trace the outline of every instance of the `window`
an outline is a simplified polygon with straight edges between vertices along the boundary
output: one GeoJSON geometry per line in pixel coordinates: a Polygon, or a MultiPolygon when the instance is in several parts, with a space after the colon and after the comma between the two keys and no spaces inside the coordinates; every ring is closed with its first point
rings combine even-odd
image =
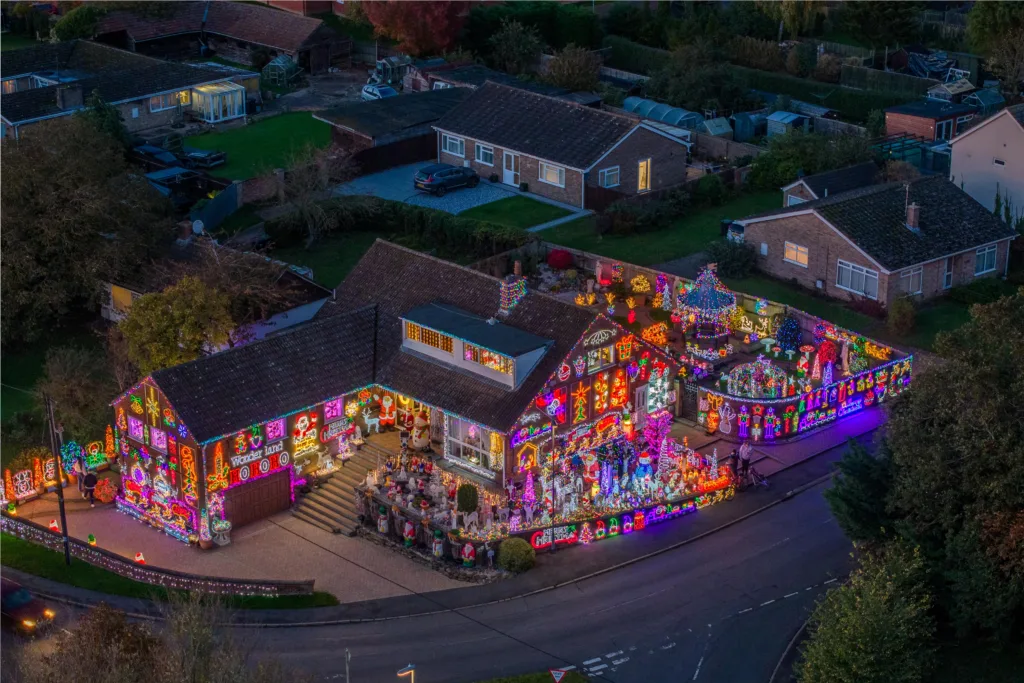
{"type": "Polygon", "coordinates": [[[616,166],[610,168],[599,170],[599,186],[607,188],[619,186],[620,178],[620,166],[616,166]]]}
{"type": "Polygon", "coordinates": [[[587,362],[588,374],[594,373],[611,365],[614,363],[614,345],[609,345],[604,347],[592,349],[587,352],[587,362]]]}
{"type": "Polygon", "coordinates": [[[494,476],[493,472],[501,472],[504,466],[504,440],[500,434],[496,434],[476,424],[450,416],[446,417],[448,423],[446,457],[460,461],[473,467],[483,468],[478,473],[487,476],[494,476]]]}
{"type": "Polygon", "coordinates": [[[476,161],[485,164],[489,166],[493,166],[493,155],[494,151],[492,147],[476,144],[475,149],[475,157],[476,161]]]}
{"type": "Polygon", "coordinates": [[[935,140],[947,140],[952,137],[953,123],[953,119],[937,123],[935,129],[935,140]]]}
{"type": "Polygon", "coordinates": [[[768,244],[764,242],[762,242],[760,246],[760,253],[763,257],[768,255],[768,244]]]}
{"type": "Polygon", "coordinates": [[[412,341],[416,341],[443,351],[451,354],[453,350],[453,341],[451,337],[430,329],[422,327],[414,323],[406,322],[406,338],[412,341]]]}
{"type": "Polygon", "coordinates": [[[137,107],[132,107],[131,111],[131,115],[132,119],[136,119],[139,118],[139,108],[137,107]]]}
{"type": "Polygon", "coordinates": [[[997,248],[995,244],[976,250],[975,275],[981,275],[996,270],[996,258],[997,248]]]}
{"type": "Polygon", "coordinates": [[[455,87],[450,84],[445,82],[439,81],[434,81],[432,88],[434,90],[440,90],[455,87]]]}
{"type": "Polygon", "coordinates": [[[993,164],[1001,167],[1005,166],[1005,161],[997,158],[993,158],[993,164]]]}
{"type": "Polygon", "coordinates": [[[174,93],[167,93],[160,95],[151,97],[149,101],[149,108],[151,112],[156,112],[176,108],[179,104],[185,106],[190,104],[191,98],[190,91],[187,90],[174,93]]]}
{"type": "Polygon", "coordinates": [[[802,246],[786,241],[785,246],[784,261],[806,268],[808,267],[809,257],[809,252],[807,247],[802,246]]]}
{"type": "Polygon", "coordinates": [[[840,260],[837,265],[837,279],[836,284],[839,288],[863,295],[872,299],[877,299],[878,283],[878,272],[840,260]]]}
{"type": "Polygon", "coordinates": [[[10,94],[18,91],[16,79],[7,79],[2,81],[2,94],[10,94]]]}
{"type": "Polygon", "coordinates": [[[651,159],[646,159],[639,162],[638,167],[638,192],[645,192],[650,190],[650,169],[651,159]]]}
{"type": "Polygon", "coordinates": [[[943,288],[948,289],[952,287],[953,281],[953,277],[954,261],[953,257],[947,257],[945,261],[943,280],[943,288]]]}
{"type": "Polygon", "coordinates": [[[565,168],[552,165],[545,162],[539,162],[539,180],[545,183],[561,187],[565,186],[565,168]]]}
{"type": "Polygon", "coordinates": [[[900,289],[903,293],[912,295],[921,293],[923,288],[923,267],[909,269],[901,272],[900,277],[900,289]]]}
{"type": "Polygon", "coordinates": [[[442,136],[442,148],[444,151],[456,156],[463,157],[465,156],[464,143],[464,139],[444,134],[442,136]]]}
{"type": "Polygon", "coordinates": [[[792,206],[807,202],[807,200],[793,195],[788,195],[787,200],[787,206],[792,206]]]}
{"type": "Polygon", "coordinates": [[[513,375],[514,367],[514,361],[510,358],[471,344],[465,342],[464,347],[464,360],[476,363],[505,374],[513,375]]]}

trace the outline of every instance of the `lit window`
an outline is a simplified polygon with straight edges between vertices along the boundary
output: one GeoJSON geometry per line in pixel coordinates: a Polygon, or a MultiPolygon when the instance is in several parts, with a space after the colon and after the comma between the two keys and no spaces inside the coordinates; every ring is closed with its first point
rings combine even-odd
{"type": "Polygon", "coordinates": [[[589,350],[587,353],[587,362],[588,374],[596,372],[609,366],[614,363],[614,345],[609,345],[604,347],[589,350]]]}
{"type": "Polygon", "coordinates": [[[564,168],[548,164],[544,162],[539,162],[539,180],[548,184],[555,185],[561,187],[565,187],[565,170],[564,168]]]}
{"type": "Polygon", "coordinates": [[[837,278],[836,283],[837,287],[862,295],[872,299],[877,299],[878,285],[878,272],[840,260],[837,265],[837,278]]]}
{"type": "Polygon", "coordinates": [[[471,344],[466,343],[464,346],[464,360],[476,363],[505,374],[513,374],[514,362],[512,359],[471,344]]]}
{"type": "Polygon", "coordinates": [[[650,183],[650,159],[646,159],[639,162],[638,167],[638,192],[642,192],[649,191],[651,186],[650,183]]]}
{"type": "Polygon", "coordinates": [[[900,288],[903,293],[912,295],[921,293],[923,289],[923,266],[903,271],[900,273],[900,288]]]}
{"type": "Polygon", "coordinates": [[[785,249],[784,260],[790,263],[806,268],[808,267],[809,259],[809,252],[807,247],[802,246],[789,242],[785,242],[785,249]]]}
{"type": "Polygon", "coordinates": [[[406,322],[406,338],[411,341],[415,341],[438,349],[451,354],[453,350],[453,342],[451,337],[430,329],[422,327],[410,322],[406,322]]]}
{"type": "Polygon", "coordinates": [[[445,134],[442,134],[442,149],[446,152],[453,155],[461,157],[465,157],[465,144],[463,139],[445,134]]]}
{"type": "Polygon", "coordinates": [[[186,90],[181,92],[167,93],[151,97],[149,101],[149,108],[151,112],[156,112],[175,108],[180,105],[184,106],[190,104],[191,100],[191,95],[190,91],[186,90]]]}
{"type": "Polygon", "coordinates": [[[981,275],[996,270],[996,259],[997,249],[996,245],[992,245],[976,250],[975,275],[981,275]]]}
{"type": "Polygon", "coordinates": [[[610,168],[599,170],[599,185],[606,188],[619,186],[620,180],[620,166],[616,166],[610,168]]]}
{"type": "Polygon", "coordinates": [[[491,166],[493,165],[493,149],[494,148],[477,144],[475,148],[476,152],[475,159],[478,162],[491,166]]]}
{"type": "Polygon", "coordinates": [[[491,473],[503,471],[504,466],[504,440],[502,436],[473,423],[447,415],[447,446],[445,456],[480,469],[474,471],[485,476],[495,476],[491,473]]]}

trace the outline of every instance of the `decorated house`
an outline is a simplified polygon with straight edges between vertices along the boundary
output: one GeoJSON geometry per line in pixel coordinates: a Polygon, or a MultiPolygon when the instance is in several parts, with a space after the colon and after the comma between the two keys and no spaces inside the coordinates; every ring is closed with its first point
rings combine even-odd
{"type": "Polygon", "coordinates": [[[431,450],[447,477],[474,483],[503,507],[532,506],[558,496],[563,518],[661,499],[661,488],[654,481],[651,446],[663,443],[680,363],[604,314],[528,290],[518,273],[500,279],[378,239],[312,321],[244,346],[153,373],[113,402],[116,446],[122,467],[123,491],[118,507],[186,541],[225,541],[228,530],[288,508],[303,477],[329,472],[366,439],[374,442],[393,429],[408,433],[404,440],[416,453],[431,450]],[[646,426],[646,447],[632,450],[646,426]]]}

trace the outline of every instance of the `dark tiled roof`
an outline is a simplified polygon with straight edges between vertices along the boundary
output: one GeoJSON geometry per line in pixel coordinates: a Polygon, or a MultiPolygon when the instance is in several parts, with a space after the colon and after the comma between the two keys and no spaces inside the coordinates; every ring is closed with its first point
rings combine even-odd
{"type": "Polygon", "coordinates": [[[556,98],[541,95],[517,88],[488,82],[441,119],[434,127],[576,169],[586,169],[638,124],[638,119],[583,106],[556,98]]]}
{"type": "Polygon", "coordinates": [[[552,96],[560,96],[566,94],[568,90],[539,82],[523,80],[504,72],[494,70],[480,64],[471,64],[448,69],[440,69],[428,71],[434,78],[454,84],[463,85],[474,88],[479,88],[489,81],[534,92],[540,94],[552,96]]]}
{"type": "Polygon", "coordinates": [[[378,382],[403,393],[501,431],[509,430],[534,399],[557,366],[596,318],[595,314],[545,295],[531,292],[502,320],[507,326],[554,341],[553,345],[517,389],[511,390],[402,351],[401,317],[418,306],[439,301],[485,318],[495,315],[499,307],[500,279],[383,241],[377,240],[338,288],[336,302],[327,302],[318,314],[318,318],[334,316],[370,303],[378,303],[378,382]]]}
{"type": "Polygon", "coordinates": [[[878,166],[873,162],[870,161],[848,167],[816,174],[802,178],[805,185],[819,198],[836,194],[874,184],[878,176],[878,166]]]}
{"type": "MultiPolygon", "coordinates": [[[[186,64],[167,62],[84,40],[78,40],[63,44],[58,44],[49,49],[36,47],[5,52],[3,60],[5,72],[9,67],[11,75],[32,72],[47,72],[59,69],[80,76],[71,83],[82,87],[85,102],[94,90],[98,90],[105,101],[109,103],[142,99],[153,94],[187,88],[203,83],[225,80],[230,77],[222,72],[186,64]],[[7,55],[12,55],[15,65],[10,67],[7,55]]],[[[0,114],[12,124],[45,116],[61,114],[63,110],[57,106],[57,89],[63,86],[54,85],[6,94],[0,100],[0,114]]]]}
{"type": "Polygon", "coordinates": [[[169,5],[166,13],[142,15],[126,11],[113,11],[101,18],[96,29],[96,35],[125,31],[137,42],[185,33],[197,33],[203,28],[203,17],[208,8],[205,28],[207,32],[293,53],[310,44],[335,37],[333,31],[326,27],[321,20],[252,4],[236,2],[215,1],[211,2],[177,2],[169,5]]]}
{"type": "Polygon", "coordinates": [[[36,71],[53,69],[58,66],[65,66],[78,40],[58,43],[39,43],[30,47],[5,51],[0,62],[0,77],[5,78],[26,74],[36,71]]]}
{"type": "Polygon", "coordinates": [[[887,270],[893,271],[1015,236],[1016,232],[954,184],[942,177],[932,176],[911,181],[908,201],[920,205],[919,231],[915,233],[906,227],[906,210],[907,194],[903,182],[871,186],[786,208],[777,209],[744,219],[762,218],[802,211],[813,210],[830,223],[887,270]]]}
{"type": "Polygon", "coordinates": [[[506,356],[515,357],[543,347],[551,343],[549,339],[523,331],[493,319],[488,319],[440,302],[431,302],[417,307],[405,313],[403,319],[434,330],[439,331],[506,356]]]}
{"type": "Polygon", "coordinates": [[[921,100],[888,108],[884,112],[889,113],[895,113],[936,120],[977,112],[977,107],[969,105],[933,100],[921,100]]]}
{"type": "Polygon", "coordinates": [[[316,114],[317,118],[374,139],[401,138],[405,132],[426,126],[422,131],[428,133],[432,131],[428,124],[435,122],[467,97],[471,92],[463,88],[447,88],[365,102],[352,102],[316,114]]]}
{"type": "Polygon", "coordinates": [[[256,342],[153,373],[152,377],[199,442],[203,442],[320,402],[371,383],[373,368],[373,341],[375,313],[373,307],[364,307],[346,314],[326,318],[290,329],[256,342]]]}

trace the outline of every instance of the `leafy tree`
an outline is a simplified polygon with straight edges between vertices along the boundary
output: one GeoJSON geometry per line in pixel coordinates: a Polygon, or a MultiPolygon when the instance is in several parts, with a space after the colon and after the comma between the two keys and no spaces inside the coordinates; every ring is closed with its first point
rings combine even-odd
{"type": "Polygon", "coordinates": [[[596,53],[584,48],[569,45],[557,54],[548,64],[546,78],[553,85],[572,91],[595,91],[598,86],[601,59],[596,53]]]}
{"type": "Polygon", "coordinates": [[[147,375],[157,370],[191,361],[227,343],[233,326],[229,309],[230,301],[228,296],[205,286],[198,278],[186,276],[181,281],[159,293],[147,294],[133,301],[127,317],[119,325],[128,345],[129,357],[143,375],[147,375]]]}
{"type": "Polygon", "coordinates": [[[58,40],[62,41],[93,38],[98,21],[105,11],[93,4],[82,4],[63,15],[53,28],[54,34],[58,40]]]}
{"type": "Polygon", "coordinates": [[[131,136],[124,124],[121,112],[114,106],[104,101],[99,91],[94,89],[87,101],[87,108],[73,115],[87,121],[102,133],[107,135],[116,140],[126,149],[131,145],[131,136]]]}
{"type": "Polygon", "coordinates": [[[536,29],[524,25],[517,21],[505,19],[501,21],[501,29],[490,38],[492,64],[497,68],[508,73],[515,75],[527,72],[536,62],[541,54],[542,44],[536,29]]]}
{"type": "Polygon", "coordinates": [[[378,35],[399,41],[399,49],[417,56],[435,55],[443,53],[453,47],[465,22],[470,4],[448,0],[414,1],[383,0],[382,1],[362,3],[361,7],[378,35]]]}
{"type": "Polygon", "coordinates": [[[1024,605],[1024,573],[1002,574],[992,538],[982,532],[989,520],[1024,509],[1024,424],[1020,410],[1024,396],[1024,289],[1013,296],[970,308],[970,321],[952,332],[939,334],[935,347],[944,360],[914,378],[914,387],[892,404],[887,429],[895,470],[888,508],[898,517],[900,534],[921,547],[938,577],[942,606],[962,633],[978,628],[1005,637],[1024,605]]]}
{"type": "Polygon", "coordinates": [[[5,219],[0,239],[2,246],[2,336],[4,343],[36,341],[44,332],[51,333],[69,316],[97,304],[101,283],[130,273],[173,234],[169,203],[137,173],[130,173],[120,144],[113,138],[97,131],[89,121],[76,116],[35,124],[16,141],[5,142],[3,152],[4,183],[0,187],[0,211],[5,219]]]}
{"type": "Polygon", "coordinates": [[[747,277],[754,271],[756,264],[756,252],[752,245],[744,243],[739,243],[724,239],[720,239],[708,244],[704,252],[704,257],[708,263],[717,263],[717,273],[723,277],[740,279],[747,277]]]}
{"type": "Polygon", "coordinates": [[[921,9],[916,3],[891,0],[881,0],[869,2],[855,2],[845,3],[842,16],[847,29],[851,34],[859,36],[873,47],[881,48],[911,41],[917,37],[919,32],[918,15],[921,9]]]}
{"type": "Polygon", "coordinates": [[[883,443],[879,449],[877,456],[873,456],[859,443],[851,439],[848,449],[837,465],[839,471],[833,478],[833,485],[823,493],[834,515],[847,537],[854,541],[882,541],[887,531],[892,532],[892,523],[885,509],[891,476],[891,459],[887,446],[883,443]]]}
{"type": "Polygon", "coordinates": [[[852,573],[848,584],[830,591],[814,611],[810,620],[811,632],[799,662],[797,679],[802,683],[916,683],[927,681],[932,667],[934,648],[931,643],[936,628],[930,612],[932,598],[928,591],[925,565],[918,550],[910,550],[904,544],[892,543],[876,555],[865,556],[860,567],[852,573]]]}
{"type": "Polygon", "coordinates": [[[816,2],[808,2],[804,0],[757,0],[756,5],[764,14],[779,23],[779,40],[781,40],[783,28],[791,38],[796,38],[801,34],[813,28],[816,20],[822,10],[821,4],[816,2]]]}
{"type": "Polygon", "coordinates": [[[1003,91],[1012,99],[1018,99],[1021,89],[1020,85],[1024,80],[1024,25],[1008,30],[1002,35],[990,42],[990,57],[988,61],[989,68],[1000,78],[1003,91]]]}
{"type": "Polygon", "coordinates": [[[967,16],[967,33],[972,45],[975,50],[987,55],[991,53],[995,44],[1016,29],[1024,28],[1024,3],[1002,0],[993,0],[974,4],[967,16]]]}
{"type": "Polygon", "coordinates": [[[115,393],[115,387],[100,354],[77,347],[54,347],[47,352],[43,368],[43,375],[36,388],[41,400],[43,394],[48,395],[54,400],[56,417],[67,430],[65,436],[83,441],[101,438],[109,417],[108,399],[115,393]]]}
{"type": "Polygon", "coordinates": [[[807,175],[849,166],[873,158],[867,139],[855,136],[845,136],[833,138],[813,133],[807,134],[797,131],[788,134],[770,137],[768,141],[768,151],[755,158],[752,163],[751,182],[761,189],[774,189],[794,181],[801,171],[807,175]]]}
{"type": "Polygon", "coordinates": [[[714,58],[699,50],[684,49],[676,52],[666,66],[655,74],[648,83],[652,95],[674,106],[700,111],[704,109],[732,110],[737,109],[747,101],[747,89],[738,81],[728,65],[703,61],[714,58]]]}
{"type": "Polygon", "coordinates": [[[885,134],[886,124],[884,111],[880,109],[874,109],[869,112],[866,124],[868,135],[873,138],[881,137],[885,134]]]}

